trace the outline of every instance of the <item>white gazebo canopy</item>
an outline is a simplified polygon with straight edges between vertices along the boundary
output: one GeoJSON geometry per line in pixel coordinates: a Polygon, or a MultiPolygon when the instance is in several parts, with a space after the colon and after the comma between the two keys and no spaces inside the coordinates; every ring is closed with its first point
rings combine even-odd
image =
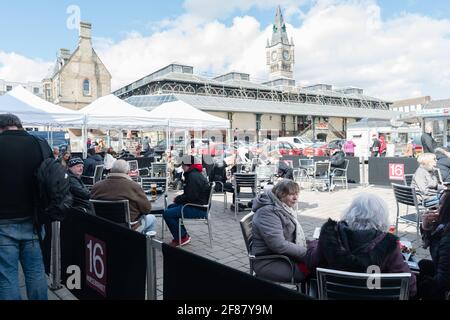
{"type": "Polygon", "coordinates": [[[149,112],[133,106],[111,94],[98,99],[78,112],[86,117],[86,126],[89,128],[103,129],[101,128],[112,129],[131,129],[154,128],[163,128],[167,127],[168,123],[162,119],[152,117],[149,112]]]}
{"type": "Polygon", "coordinates": [[[230,129],[230,124],[229,120],[214,116],[200,110],[183,101],[178,100],[173,102],[166,103],[154,109],[150,113],[150,117],[167,121],[168,121],[170,128],[191,129],[230,129]]]}
{"type": "MultiPolygon", "coordinates": [[[[41,123],[31,123],[34,124],[42,124],[56,126],[68,126],[81,127],[84,122],[84,117],[75,111],[53,104],[33,94],[21,86],[18,86],[4,96],[11,104],[14,100],[14,99],[32,108],[30,112],[42,114],[40,117],[43,122],[41,123]],[[46,116],[48,120],[45,120],[46,116]]],[[[21,106],[17,102],[16,107],[21,106]]],[[[37,118],[35,114],[33,118],[37,118]]],[[[14,111],[10,113],[15,113],[14,111]]]]}

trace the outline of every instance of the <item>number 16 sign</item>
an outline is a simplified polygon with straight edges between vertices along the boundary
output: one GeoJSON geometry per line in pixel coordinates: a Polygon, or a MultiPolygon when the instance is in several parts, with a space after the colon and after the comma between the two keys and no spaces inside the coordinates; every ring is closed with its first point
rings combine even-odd
{"type": "Polygon", "coordinates": [[[97,239],[87,234],[85,236],[86,264],[86,279],[87,285],[99,293],[104,297],[106,297],[106,287],[107,283],[106,274],[106,246],[104,242],[97,239]]]}
{"type": "Polygon", "coordinates": [[[392,180],[404,180],[404,164],[389,164],[389,179],[392,180]]]}

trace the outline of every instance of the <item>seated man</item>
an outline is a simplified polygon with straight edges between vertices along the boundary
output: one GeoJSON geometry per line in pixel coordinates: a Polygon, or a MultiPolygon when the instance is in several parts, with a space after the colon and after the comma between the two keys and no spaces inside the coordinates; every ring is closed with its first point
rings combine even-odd
{"type": "MultiPolygon", "coordinates": [[[[182,208],[186,204],[206,205],[208,203],[209,199],[210,186],[208,181],[202,173],[202,168],[201,164],[195,164],[195,160],[193,156],[184,156],[181,161],[184,172],[185,181],[184,192],[182,195],[177,196],[174,200],[174,204],[170,205],[163,215],[164,219],[174,238],[171,245],[176,246],[185,245],[189,243],[191,239],[184,226],[181,226],[181,244],[179,241],[179,230],[178,226],[182,208]]],[[[205,209],[193,207],[186,207],[184,211],[184,218],[205,218],[207,213],[205,209]]]]}
{"type": "Polygon", "coordinates": [[[104,162],[100,155],[96,154],[96,152],[95,148],[92,148],[88,150],[88,154],[87,159],[84,160],[84,170],[83,175],[86,176],[90,177],[94,176],[96,166],[100,165],[104,165],[104,162]]]}
{"type": "Polygon", "coordinates": [[[92,199],[97,200],[115,201],[116,200],[129,200],[130,214],[130,220],[132,223],[138,221],[139,223],[133,225],[133,230],[144,234],[150,231],[154,231],[156,219],[154,215],[149,214],[151,211],[151,204],[141,186],[130,178],[128,174],[130,170],[129,164],[124,160],[117,160],[112,167],[111,172],[106,179],[95,184],[91,192],[92,199]]]}
{"type": "Polygon", "coordinates": [[[82,181],[81,176],[83,172],[84,166],[83,160],[80,158],[74,158],[68,161],[68,173],[69,177],[70,191],[73,197],[73,200],[71,208],[77,212],[86,213],[92,213],[93,211],[92,205],[89,201],[90,197],[90,193],[82,181]]]}

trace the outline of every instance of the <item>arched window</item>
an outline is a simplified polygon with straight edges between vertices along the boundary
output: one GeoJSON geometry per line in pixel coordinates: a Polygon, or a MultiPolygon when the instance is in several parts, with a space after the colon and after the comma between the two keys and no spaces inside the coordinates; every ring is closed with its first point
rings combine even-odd
{"type": "Polygon", "coordinates": [[[90,83],[88,79],[85,79],[83,82],[83,95],[85,96],[89,96],[90,94],[90,83]]]}

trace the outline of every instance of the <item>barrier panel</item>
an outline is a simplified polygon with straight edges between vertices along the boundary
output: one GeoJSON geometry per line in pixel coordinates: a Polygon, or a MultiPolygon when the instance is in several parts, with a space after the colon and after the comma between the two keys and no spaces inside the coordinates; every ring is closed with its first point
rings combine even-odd
{"type": "MultiPolygon", "coordinates": [[[[346,157],[345,159],[349,160],[349,165],[347,173],[348,182],[350,183],[354,183],[358,184],[361,182],[360,169],[360,159],[356,157],[346,157]]],[[[281,159],[284,160],[292,161],[294,168],[298,168],[299,166],[299,159],[311,159],[311,158],[304,157],[300,156],[285,156],[281,159]]],[[[319,161],[330,160],[330,157],[313,157],[314,162],[315,161],[319,161]]]]}
{"type": "Polygon", "coordinates": [[[311,300],[312,298],[277,284],[260,279],[238,270],[180,249],[172,247],[166,244],[162,244],[162,249],[164,260],[164,300],[311,300]]]}
{"type": "Polygon", "coordinates": [[[147,240],[146,236],[100,218],[91,215],[75,213],[69,213],[66,218],[61,224],[61,275],[63,283],[79,300],[145,300],[146,292],[145,293],[147,265],[147,240]]]}
{"type": "Polygon", "coordinates": [[[386,158],[369,158],[369,184],[376,185],[385,186],[389,186],[393,183],[398,183],[402,184],[404,179],[404,174],[414,174],[419,166],[417,160],[414,158],[402,158],[398,157],[394,158],[386,158]]]}

